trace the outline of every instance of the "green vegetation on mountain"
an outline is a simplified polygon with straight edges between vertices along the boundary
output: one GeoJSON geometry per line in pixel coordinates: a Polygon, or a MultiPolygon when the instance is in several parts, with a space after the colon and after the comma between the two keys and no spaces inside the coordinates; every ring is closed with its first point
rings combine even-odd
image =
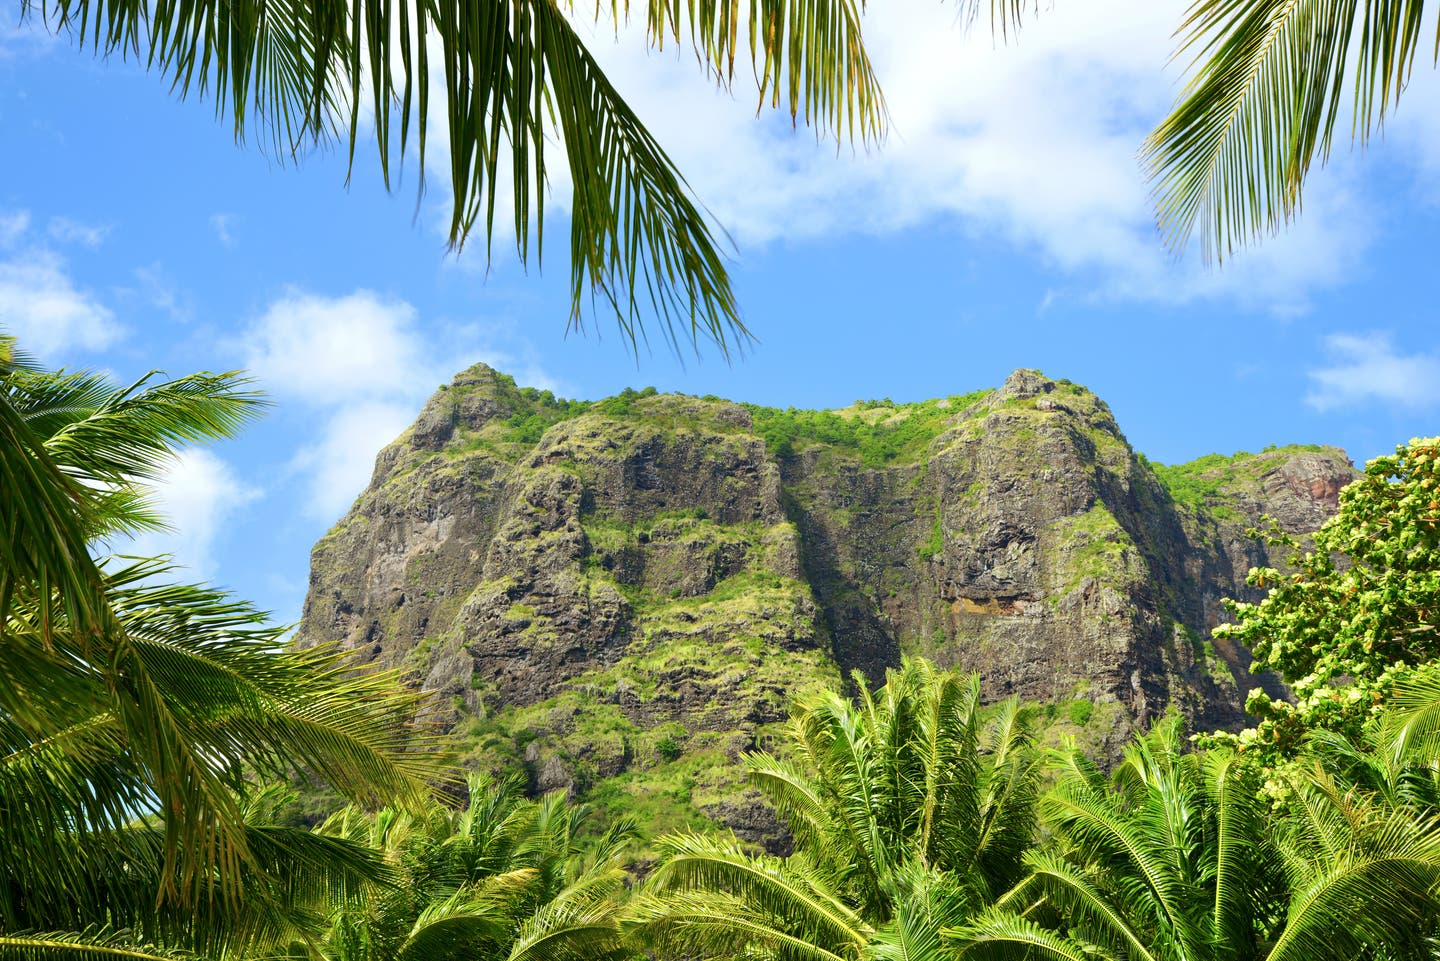
{"type": "Polygon", "coordinates": [[[992,392],[987,389],[942,399],[906,404],[895,404],[888,400],[858,401],[850,407],[836,410],[815,410],[779,409],[750,404],[743,405],[751,414],[754,433],[763,439],[771,455],[784,460],[812,445],[855,452],[866,467],[880,467],[892,463],[914,462],[923,456],[931,443],[949,424],[951,420],[992,392]]]}
{"type": "Polygon", "coordinates": [[[1259,453],[1240,452],[1230,455],[1211,454],[1183,464],[1168,465],[1146,460],[1146,464],[1152,469],[1175,502],[1194,511],[1205,510],[1225,519],[1233,519],[1242,515],[1227,501],[1227,495],[1253,487],[1256,481],[1286,459],[1299,453],[1327,453],[1336,450],[1320,445],[1301,445],[1271,446],[1259,453]]]}
{"type": "Polygon", "coordinates": [[[1216,496],[1181,509],[1142,458],[1132,452],[1106,404],[1082,386],[1022,369],[1000,388],[904,405],[877,399],[830,411],[785,410],[639,389],[591,402],[557,399],[479,364],[433,395],[412,427],[378,457],[373,485],[317,547],[300,643],[340,641],[438,695],[470,766],[499,773],[522,767],[534,792],[564,788],[609,816],[636,809],[665,827],[731,826],[749,844],[784,845],[784,830],[744,780],[740,756],[776,744],[791,700],[846,689],[854,669],[876,684],[909,654],[982,674],[988,699],[1014,694],[1039,708],[1036,724],[1047,744],[1072,735],[1098,756],[1116,757],[1129,734],[1172,708],[1206,728],[1241,726],[1244,691],[1254,685],[1243,649],[1210,642],[1211,613],[1225,594],[1259,599],[1243,578],[1254,559],[1243,531],[1268,511],[1299,535],[1316,528],[1351,469],[1340,451],[1290,448],[1261,453],[1215,481],[1216,496]]]}

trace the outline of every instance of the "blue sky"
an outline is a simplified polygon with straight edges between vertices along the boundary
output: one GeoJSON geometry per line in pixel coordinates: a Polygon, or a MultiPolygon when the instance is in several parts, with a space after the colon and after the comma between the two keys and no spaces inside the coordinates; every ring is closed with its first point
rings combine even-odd
{"type": "MultiPolygon", "coordinates": [[[[123,380],[151,370],[252,369],[275,406],[243,439],[186,455],[161,490],[178,532],[145,543],[293,621],[303,598],[310,546],[364,486],[375,451],[409,422],[427,395],[456,370],[483,359],[527,383],[590,399],[638,385],[797,407],[841,406],[863,397],[915,400],[995,385],[1021,365],[1087,384],[1108,401],[1135,447],[1165,463],[1288,441],[1338,443],[1359,463],[1415,435],[1436,433],[1440,366],[1433,277],[1440,157],[1435,75],[1424,64],[1386,136],[1362,155],[1346,147],[1310,186],[1304,215],[1293,229],[1213,271],[1193,251],[1177,261],[1157,246],[1136,156],[1140,140],[1174,96],[1179,76],[1166,62],[1182,5],[1171,0],[1066,0],[1007,46],[955,24],[953,8],[896,0],[868,18],[866,32],[895,123],[881,150],[836,149],[774,115],[756,116],[750,88],[723,93],[674,52],[648,55],[636,30],[593,29],[595,51],[737,244],[732,268],[747,322],[761,341],[744,361],[676,359],[660,346],[635,358],[603,315],[569,337],[566,244],[555,243],[543,271],[521,269],[501,239],[488,270],[480,246],[449,255],[441,232],[449,198],[436,187],[416,202],[413,167],[390,194],[364,155],[347,189],[343,157],[323,150],[292,164],[237,145],[206,102],[177,102],[164,82],[132,65],[103,62],[29,30],[0,34],[0,321],[51,365],[104,367],[123,380]]],[[[563,238],[566,183],[554,185],[552,237],[563,238]]]]}

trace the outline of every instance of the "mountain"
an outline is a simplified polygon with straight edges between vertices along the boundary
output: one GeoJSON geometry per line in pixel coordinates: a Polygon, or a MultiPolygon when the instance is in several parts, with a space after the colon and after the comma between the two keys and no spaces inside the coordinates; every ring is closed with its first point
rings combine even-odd
{"type": "Polygon", "coordinates": [[[434,393],[413,426],[378,456],[372,482],[345,517],[316,545],[299,643],[335,640],[441,694],[472,765],[524,767],[536,791],[565,787],[610,808],[640,813],[654,830],[717,819],[750,840],[781,844],[775,822],[740,783],[735,758],[770,743],[793,698],[844,684],[854,670],[873,683],[908,653],[980,673],[991,699],[1013,694],[1045,706],[1053,734],[1076,733],[1098,753],[1113,755],[1129,732],[1173,707],[1199,728],[1239,727],[1246,690],[1261,682],[1248,673],[1248,654],[1210,638],[1226,596],[1254,598],[1244,574],[1273,560],[1245,530],[1269,514],[1291,533],[1311,532],[1330,514],[1355,470],[1338,448],[1288,447],[1164,468],[1133,452],[1104,402],[1083,387],[1020,369],[1001,388],[909,405],[870,400],[839,411],[781,411],[717,399],[629,391],[600,402],[563,401],[477,364],[434,393]]]}

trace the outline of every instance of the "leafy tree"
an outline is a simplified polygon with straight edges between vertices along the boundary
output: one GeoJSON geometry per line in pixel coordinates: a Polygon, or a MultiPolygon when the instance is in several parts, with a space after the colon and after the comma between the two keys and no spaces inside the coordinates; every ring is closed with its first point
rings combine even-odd
{"type": "Polygon", "coordinates": [[[605,961],[628,953],[621,943],[618,900],[625,883],[624,858],[635,827],[627,820],[618,820],[587,845],[582,834],[590,809],[568,803],[561,791],[535,801],[526,800],[519,784],[474,777],[469,782],[469,805],[461,812],[437,807],[415,814],[389,807],[371,815],[353,806],[332,816],[320,831],[381,851],[394,879],[362,902],[345,902],[314,947],[325,961],[466,961],[478,957],[516,961],[605,961]]]}
{"type": "Polygon", "coordinates": [[[1195,73],[1175,107],[1148,138],[1144,155],[1156,188],[1159,226],[1171,247],[1182,248],[1198,227],[1207,252],[1221,258],[1263,232],[1274,232],[1299,214],[1303,182],[1315,160],[1327,160],[1343,106],[1352,106],[1351,137],[1362,145],[1380,128],[1408,82],[1422,38],[1425,0],[1194,0],[1182,25],[1180,56],[1192,56],[1195,73]]]}
{"type": "Polygon", "coordinates": [[[1031,840],[1038,768],[1018,702],[1008,701],[987,725],[980,707],[978,679],[935,670],[926,661],[907,661],[874,696],[862,689],[856,704],[832,694],[798,707],[788,725],[789,759],[760,754],[745,758],[751,780],[785,817],[795,837],[795,853],[786,858],[752,856],[733,838],[685,834],[660,839],[662,855],[646,897],[633,909],[637,927],[650,947],[668,956],[802,959],[915,958],[941,952],[940,933],[1006,889],[1021,875],[1023,853],[1031,840]]]}
{"type": "MultiPolygon", "coordinates": [[[[173,583],[171,567],[155,559],[92,560],[90,543],[161,523],[142,492],[180,443],[228,436],[253,415],[259,401],[235,374],[201,375],[117,389],[98,374],[44,372],[16,353],[12,339],[0,338],[0,517],[0,851],[0,887],[10,898],[0,912],[0,933],[9,949],[45,953],[56,941],[32,932],[80,930],[82,921],[146,933],[188,931],[200,938],[205,905],[228,902],[215,924],[235,922],[238,903],[284,889],[274,872],[289,862],[294,880],[349,884],[366,863],[352,852],[258,831],[251,802],[255,778],[305,772],[357,799],[423,802],[443,762],[414,723],[422,702],[390,676],[356,672],[336,649],[287,651],[260,611],[208,587],[173,583]],[[309,874],[295,866],[327,849],[340,858],[330,875],[317,863],[309,874]],[[160,910],[190,908],[193,925],[160,910]]],[[[97,951],[119,938],[98,928],[86,938],[97,951]]]]}
{"type": "Polygon", "coordinates": [[[1292,786],[1294,801],[1278,822],[1259,791],[1259,768],[1227,750],[1184,753],[1175,720],[1133,744],[1109,780],[1073,750],[1067,757],[1059,786],[1042,803],[1044,822],[1054,834],[1054,850],[1029,853],[1030,875],[972,923],[952,932],[959,958],[1032,958],[1146,961],[1289,959],[1428,958],[1440,903],[1440,824],[1364,791],[1344,789],[1319,769],[1296,777],[1292,786]]]}
{"type": "Polygon", "coordinates": [[[1293,572],[1256,568],[1249,582],[1270,592],[1259,604],[1231,603],[1236,622],[1216,631],[1249,645],[1259,666],[1281,672],[1294,693],[1295,702],[1274,701],[1261,691],[1251,691],[1246,709],[1262,719],[1255,729],[1240,735],[1239,743],[1282,754],[1295,752],[1311,729],[1333,730],[1358,741],[1366,721],[1375,718],[1397,681],[1414,675],[1416,667],[1440,658],[1440,473],[1436,467],[1440,438],[1428,438],[1398,447],[1395,455],[1369,461],[1363,476],[1341,491],[1339,511],[1315,534],[1313,550],[1303,551],[1295,539],[1276,530],[1269,535],[1272,543],[1291,549],[1293,572]]]}

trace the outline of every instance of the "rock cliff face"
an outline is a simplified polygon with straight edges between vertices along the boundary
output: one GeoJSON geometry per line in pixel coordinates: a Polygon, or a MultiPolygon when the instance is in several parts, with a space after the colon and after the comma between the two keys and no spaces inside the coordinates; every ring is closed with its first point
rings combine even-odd
{"type": "Polygon", "coordinates": [[[655,830],[716,818],[752,840],[779,843],[775,824],[738,784],[738,754],[770,744],[793,698],[840,685],[856,670],[873,682],[909,652],[983,674],[987,695],[1046,703],[1058,730],[1079,731],[1100,752],[1113,753],[1130,730],[1173,706],[1201,727],[1237,726],[1251,678],[1246,653],[1210,641],[1225,596],[1251,597],[1244,573],[1270,559],[1244,531],[1266,513],[1297,534],[1319,527],[1354,472],[1343,452],[1332,448],[1286,448],[1168,468],[1150,465],[1131,450],[1105,404],[1082,387],[1019,370],[998,390],[911,405],[872,402],[837,412],[782,412],[714,399],[632,392],[593,404],[558,401],[477,365],[432,396],[414,426],[380,454],[371,486],[315,550],[300,643],[336,640],[442,694],[475,765],[523,764],[536,790],[564,787],[604,804],[641,813],[655,830]]]}

